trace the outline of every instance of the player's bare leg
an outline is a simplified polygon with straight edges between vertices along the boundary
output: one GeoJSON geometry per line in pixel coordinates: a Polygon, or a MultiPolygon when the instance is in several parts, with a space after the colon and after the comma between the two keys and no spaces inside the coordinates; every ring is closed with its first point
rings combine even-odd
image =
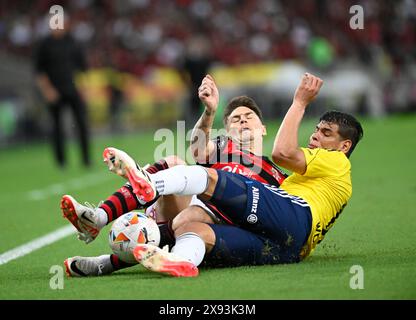
{"type": "Polygon", "coordinates": [[[202,208],[199,206],[193,205],[188,207],[183,210],[173,219],[172,225],[172,229],[177,235],[177,231],[180,227],[185,225],[191,222],[199,222],[207,224],[211,224],[215,223],[214,219],[202,208]]]}

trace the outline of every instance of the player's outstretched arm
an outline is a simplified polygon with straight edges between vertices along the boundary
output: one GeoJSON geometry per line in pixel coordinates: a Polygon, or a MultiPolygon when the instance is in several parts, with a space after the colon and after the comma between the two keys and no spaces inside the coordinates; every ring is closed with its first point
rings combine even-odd
{"type": "Polygon", "coordinates": [[[215,152],[215,145],[213,141],[211,141],[210,135],[219,101],[219,92],[214,80],[211,75],[206,75],[203,80],[198,90],[198,95],[205,107],[205,110],[193,129],[191,140],[191,149],[194,160],[199,163],[206,163],[209,159],[212,153],[215,152]]]}
{"type": "Polygon", "coordinates": [[[283,120],[275,139],[272,154],[272,158],[275,163],[289,170],[302,174],[306,171],[306,163],[304,154],[298,145],[298,130],[306,108],[309,103],[316,97],[324,81],[315,76],[305,72],[295,92],[293,101],[283,120]]]}

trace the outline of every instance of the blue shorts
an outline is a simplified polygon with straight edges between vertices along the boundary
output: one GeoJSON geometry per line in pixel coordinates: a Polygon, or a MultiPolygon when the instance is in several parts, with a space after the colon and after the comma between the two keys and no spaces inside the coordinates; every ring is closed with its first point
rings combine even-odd
{"type": "Polygon", "coordinates": [[[301,249],[308,239],[311,230],[312,218],[309,206],[302,198],[288,195],[285,191],[274,186],[264,184],[241,175],[217,170],[218,180],[213,197],[208,201],[224,212],[235,225],[209,224],[216,236],[216,241],[212,250],[206,257],[206,264],[212,266],[222,266],[227,267],[232,266],[273,264],[299,262],[301,249]]]}

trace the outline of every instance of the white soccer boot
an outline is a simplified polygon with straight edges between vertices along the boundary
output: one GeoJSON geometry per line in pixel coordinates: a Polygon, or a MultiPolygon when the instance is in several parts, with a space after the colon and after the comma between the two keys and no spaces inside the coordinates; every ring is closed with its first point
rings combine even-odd
{"type": "Polygon", "coordinates": [[[91,242],[98,236],[100,229],[98,225],[98,215],[95,208],[83,205],[77,202],[72,196],[68,195],[64,195],[61,200],[61,208],[63,216],[64,217],[71,222],[78,231],[78,238],[82,241],[86,242],[87,244],[91,242]]]}
{"type": "Polygon", "coordinates": [[[157,193],[154,185],[150,178],[149,174],[144,170],[125,152],[111,147],[109,147],[104,150],[103,155],[104,161],[108,165],[109,170],[124,178],[128,179],[130,183],[133,188],[133,191],[142,202],[147,203],[153,200],[157,195],[157,193]]]}
{"type": "Polygon", "coordinates": [[[169,275],[177,277],[194,277],[198,276],[199,272],[197,267],[189,261],[182,258],[174,254],[175,253],[168,252],[167,247],[163,249],[160,248],[151,244],[138,244],[133,251],[133,254],[136,260],[140,263],[147,269],[151,271],[169,275]]]}
{"type": "Polygon", "coordinates": [[[96,257],[84,257],[78,256],[67,258],[64,263],[66,269],[66,273],[68,277],[77,277],[96,276],[100,276],[110,274],[114,271],[113,267],[110,260],[110,255],[104,255],[96,257]]]}

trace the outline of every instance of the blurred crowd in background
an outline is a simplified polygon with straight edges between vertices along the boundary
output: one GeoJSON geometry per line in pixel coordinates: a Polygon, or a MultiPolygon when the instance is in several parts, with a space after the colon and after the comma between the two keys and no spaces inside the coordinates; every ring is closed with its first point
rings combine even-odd
{"type": "MultiPolygon", "coordinates": [[[[266,114],[272,116],[280,114],[267,111],[266,103],[270,108],[277,103],[286,102],[293,93],[290,86],[280,88],[283,93],[291,91],[282,99],[263,98],[273,96],[273,92],[280,94],[278,83],[296,83],[299,74],[307,70],[315,71],[329,83],[326,103],[334,105],[341,99],[348,100],[350,92],[357,92],[358,88],[347,89],[354,84],[362,89],[361,98],[353,101],[355,110],[375,116],[380,116],[391,112],[415,111],[416,105],[416,0],[383,1],[371,0],[357,1],[345,0],[131,0],[11,1],[1,1],[0,8],[0,60],[9,62],[0,71],[0,101],[22,83],[21,74],[28,74],[24,66],[30,64],[37,42],[49,32],[50,7],[55,4],[61,5],[70,18],[72,35],[85,50],[89,70],[110,69],[121,74],[128,74],[139,83],[151,83],[155,77],[155,70],[159,68],[177,71],[180,77],[170,75],[165,77],[181,83],[173,87],[182,94],[177,103],[184,105],[187,96],[184,73],[192,73],[186,59],[194,57],[207,59],[203,69],[212,70],[217,68],[220,88],[230,95],[243,92],[245,83],[238,74],[231,79],[223,68],[238,68],[245,65],[261,64],[278,65],[274,76],[265,76],[266,85],[259,85],[259,90],[252,86],[249,93],[263,97],[262,104],[266,114]],[[349,23],[352,16],[349,9],[356,4],[360,5],[364,12],[364,29],[353,30],[349,23]],[[229,83],[242,83],[238,90],[229,83]],[[9,85],[13,78],[17,79],[11,90],[9,85]],[[333,91],[338,91],[339,95],[330,96],[333,91]],[[267,94],[260,92],[266,88],[267,94]]],[[[125,87],[118,77],[118,84],[112,81],[112,95],[128,96],[133,89],[125,87]]],[[[186,112],[182,109],[181,113],[172,113],[172,117],[177,118],[186,112]]],[[[167,99],[176,100],[168,94],[167,99]]]]}
{"type": "Polygon", "coordinates": [[[336,59],[353,59],[366,64],[377,64],[380,57],[389,60],[395,73],[413,61],[416,54],[416,2],[411,0],[397,1],[379,1],[375,0],[359,1],[365,12],[365,28],[359,32],[349,27],[349,8],[358,1],[346,0],[300,0],[296,1],[282,0],[123,0],[116,1],[108,0],[99,1],[89,0],[56,1],[42,0],[38,1],[3,1],[0,10],[0,39],[4,49],[17,55],[30,56],[34,43],[48,32],[49,7],[58,3],[70,12],[73,36],[86,47],[91,68],[110,65],[120,70],[143,76],[148,68],[154,66],[175,66],[184,55],[190,41],[197,35],[203,35],[209,43],[208,48],[214,60],[229,65],[280,59],[309,59],[308,53],[317,37],[326,39],[336,59]]]}

